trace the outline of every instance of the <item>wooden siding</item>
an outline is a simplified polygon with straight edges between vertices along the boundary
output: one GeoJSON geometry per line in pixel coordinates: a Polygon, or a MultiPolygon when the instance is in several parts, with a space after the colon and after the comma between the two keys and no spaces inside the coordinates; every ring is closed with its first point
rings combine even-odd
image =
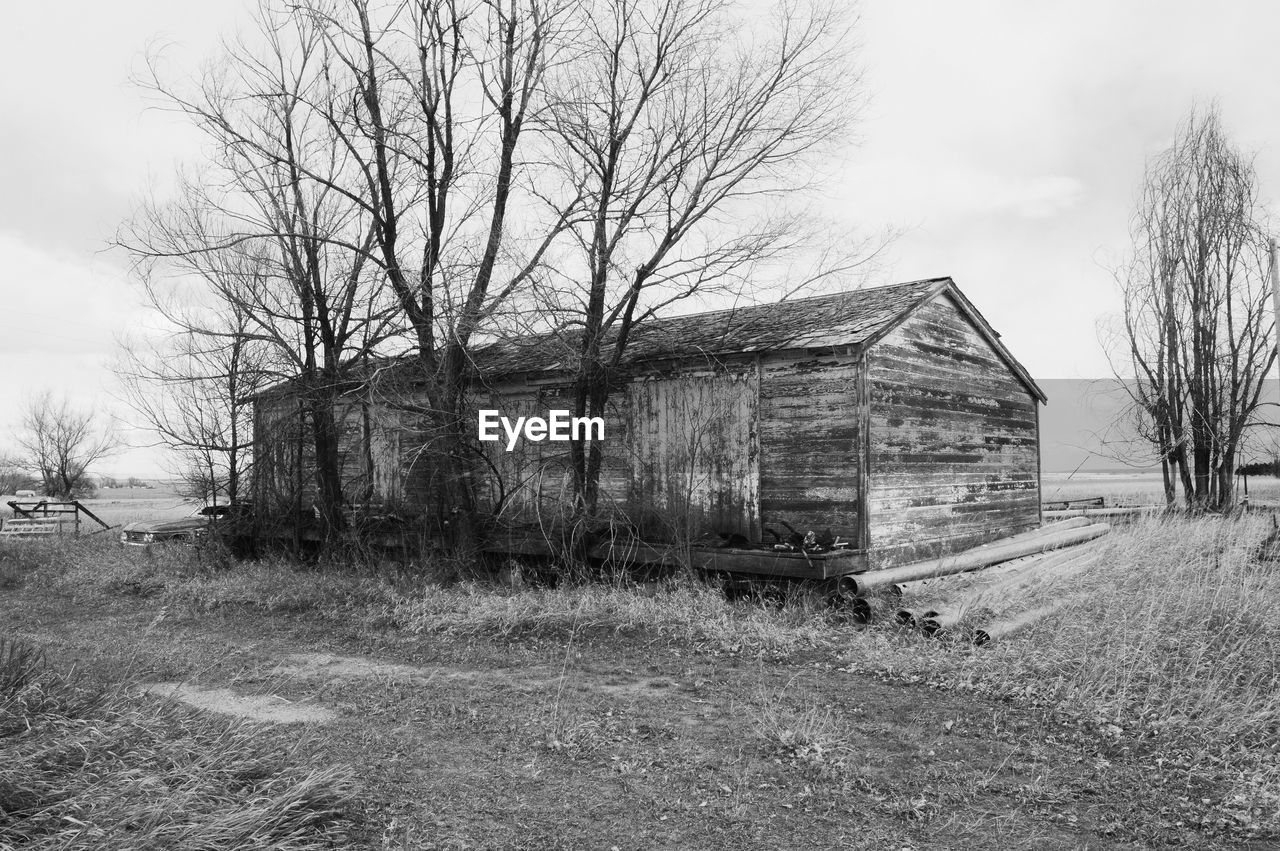
{"type": "MultiPolygon", "coordinates": [[[[572,496],[572,472],[568,443],[520,440],[512,451],[507,451],[507,434],[500,428],[500,440],[479,445],[492,468],[477,471],[482,484],[480,494],[482,506],[489,511],[500,510],[501,518],[523,522],[550,522],[572,496]]],[[[559,388],[541,388],[522,385],[510,385],[473,394],[474,409],[495,409],[514,423],[518,417],[546,417],[550,408],[565,408],[559,388]]]]}
{"type": "Polygon", "coordinates": [[[1036,400],[946,294],[925,305],[871,348],[867,357],[869,441],[868,516],[873,568],[959,550],[1032,526],[1039,521],[1038,410],[1036,400]]]}
{"type": "Polygon", "coordinates": [[[862,452],[860,383],[862,370],[859,356],[848,352],[841,354],[786,353],[760,358],[760,501],[762,525],[786,535],[783,520],[800,532],[828,530],[862,545],[859,482],[862,452]]]}
{"type": "MultiPolygon", "coordinates": [[[[511,451],[507,451],[507,437],[502,430],[500,441],[478,443],[486,460],[475,472],[481,506],[506,521],[547,525],[565,513],[573,495],[573,477],[569,442],[520,440],[511,451]]],[[[494,409],[514,423],[517,417],[547,417],[551,409],[572,410],[570,389],[564,385],[509,381],[477,389],[472,395],[473,423],[480,408],[494,409]]],[[[625,455],[627,443],[626,393],[617,393],[609,402],[604,419],[605,442],[600,481],[601,505],[613,514],[624,514],[630,484],[630,468],[625,455]]]]}
{"type": "Polygon", "coordinates": [[[686,374],[676,378],[639,378],[628,385],[626,393],[631,438],[624,444],[631,455],[630,514],[642,529],[680,537],[712,532],[759,538],[759,452],[756,374],[754,369],[686,374]]]}
{"type": "MultiPolygon", "coordinates": [[[[710,531],[759,536],[757,401],[754,369],[735,371],[702,367],[687,371],[655,372],[638,377],[612,396],[604,420],[604,453],[600,482],[600,507],[616,520],[657,536],[696,535],[710,531]]],[[[502,517],[515,522],[550,522],[566,509],[573,487],[568,443],[520,441],[511,452],[504,442],[483,445],[490,468],[482,472],[485,506],[491,509],[503,501],[502,517]]],[[[476,395],[475,406],[493,408],[509,418],[548,415],[548,410],[572,408],[566,388],[510,382],[497,384],[476,395]]]]}
{"type": "Polygon", "coordinates": [[[311,441],[306,417],[295,397],[274,398],[256,403],[254,415],[255,443],[253,467],[253,501],[271,512],[293,512],[298,509],[310,507],[316,492],[314,473],[314,446],[311,441]]]}
{"type": "MultiPolygon", "coordinates": [[[[255,453],[253,473],[254,500],[277,510],[309,509],[316,498],[315,452],[309,416],[293,398],[273,398],[266,402],[258,402],[255,411],[255,453]]],[[[339,467],[344,497],[348,503],[400,504],[405,476],[401,462],[402,430],[395,415],[382,407],[369,405],[357,397],[343,396],[334,407],[339,444],[339,467]]]]}

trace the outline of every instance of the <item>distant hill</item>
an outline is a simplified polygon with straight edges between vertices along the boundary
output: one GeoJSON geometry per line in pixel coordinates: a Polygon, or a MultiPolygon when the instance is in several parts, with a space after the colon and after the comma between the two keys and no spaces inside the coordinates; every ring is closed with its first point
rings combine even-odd
{"type": "MultiPolygon", "coordinates": [[[[1124,389],[1115,379],[1047,379],[1038,381],[1048,397],[1048,403],[1041,408],[1042,468],[1045,472],[1070,472],[1077,469],[1092,472],[1129,472],[1159,469],[1155,460],[1134,441],[1131,429],[1117,424],[1129,402],[1124,389]]],[[[1265,460],[1280,453],[1280,418],[1275,407],[1265,409],[1276,426],[1255,429],[1246,446],[1243,461],[1265,460]]],[[[1273,402],[1280,398],[1280,382],[1273,377],[1268,379],[1263,400],[1273,402]]]]}

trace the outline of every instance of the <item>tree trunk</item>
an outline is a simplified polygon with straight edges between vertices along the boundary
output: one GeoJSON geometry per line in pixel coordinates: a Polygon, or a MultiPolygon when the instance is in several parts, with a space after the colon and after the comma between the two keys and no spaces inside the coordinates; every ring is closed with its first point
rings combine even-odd
{"type": "Polygon", "coordinates": [[[328,546],[340,538],[345,528],[343,509],[344,500],[341,473],[338,432],[335,416],[332,391],[322,390],[313,394],[310,407],[313,443],[315,455],[315,476],[318,498],[317,507],[324,541],[328,546]]]}
{"type": "Polygon", "coordinates": [[[471,474],[473,459],[470,452],[466,418],[467,394],[470,383],[468,372],[468,353],[464,347],[456,343],[449,346],[444,356],[442,389],[437,402],[432,403],[433,458],[440,467],[433,477],[434,497],[446,543],[453,554],[468,562],[478,557],[481,544],[476,502],[471,474]]]}

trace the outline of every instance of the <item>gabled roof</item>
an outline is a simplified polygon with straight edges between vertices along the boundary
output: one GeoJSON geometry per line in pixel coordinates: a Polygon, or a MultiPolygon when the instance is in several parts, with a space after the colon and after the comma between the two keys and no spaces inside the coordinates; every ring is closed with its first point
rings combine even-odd
{"type": "MultiPolygon", "coordinates": [[[[634,365],[651,361],[806,349],[871,345],[898,326],[917,309],[946,292],[1017,377],[1038,400],[1045,401],[1045,395],[1002,343],[994,330],[948,276],[745,307],[647,320],[632,333],[623,365],[634,365]]],[[[488,378],[525,373],[569,371],[579,350],[574,334],[536,336],[490,344],[475,351],[475,365],[488,378]]],[[[606,352],[613,342],[612,331],[603,342],[606,352]]]]}
{"type": "MultiPolygon", "coordinates": [[[[860,345],[899,321],[938,292],[951,279],[938,278],[743,307],[647,320],[634,330],[627,347],[626,364],[665,359],[860,345]]],[[[541,336],[499,342],[478,349],[475,363],[484,374],[496,375],[569,369],[578,348],[573,333],[562,335],[563,341],[541,336]]],[[[606,351],[612,346],[615,334],[608,331],[603,346],[606,351]]]]}
{"type": "MultiPolygon", "coordinates": [[[[796,350],[872,346],[920,308],[946,292],[1012,372],[1041,403],[1047,399],[1024,368],[1001,343],[997,333],[948,276],[731,309],[645,320],[632,334],[622,366],[627,367],[655,361],[694,358],[721,358],[736,355],[796,350]]],[[[568,373],[578,359],[580,337],[571,331],[509,339],[477,347],[472,363],[485,381],[520,375],[568,373]]],[[[355,373],[392,366],[413,370],[411,358],[395,358],[371,364],[347,364],[352,380],[360,378],[355,373]]],[[[263,396],[282,391],[293,382],[285,381],[257,395],[263,396]]],[[[605,337],[603,348],[607,351],[615,339],[611,330],[605,337]]]]}

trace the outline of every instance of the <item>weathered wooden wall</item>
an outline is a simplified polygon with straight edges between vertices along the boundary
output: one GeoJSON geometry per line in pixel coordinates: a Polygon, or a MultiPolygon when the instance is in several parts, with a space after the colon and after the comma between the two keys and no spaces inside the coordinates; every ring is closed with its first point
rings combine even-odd
{"type": "Polygon", "coordinates": [[[253,465],[253,502],[273,512],[293,511],[300,507],[309,507],[316,493],[314,473],[314,446],[309,437],[305,415],[295,397],[278,395],[261,398],[256,402],[254,416],[255,443],[253,465]]]}
{"type": "MultiPolygon", "coordinates": [[[[284,509],[310,506],[317,496],[314,441],[308,414],[293,397],[270,396],[259,399],[255,409],[254,499],[258,503],[284,509]]],[[[400,469],[402,431],[394,414],[354,396],[343,396],[336,406],[335,417],[339,434],[339,466],[344,495],[348,503],[398,504],[405,476],[400,469]]]]}
{"type": "MultiPolygon", "coordinates": [[[[492,512],[501,508],[500,518],[516,522],[550,524],[565,511],[573,492],[572,469],[568,443],[544,441],[533,442],[522,439],[512,451],[506,451],[507,434],[499,427],[500,441],[479,444],[492,469],[482,467],[477,470],[478,491],[484,508],[492,512]]],[[[550,409],[566,409],[571,406],[563,388],[516,381],[480,389],[474,394],[474,409],[486,408],[494,409],[514,422],[519,417],[547,417],[550,409]]]]}
{"type": "Polygon", "coordinates": [[[759,486],[758,394],[755,368],[734,370],[697,370],[672,378],[640,377],[626,387],[629,440],[625,444],[631,458],[630,513],[642,527],[677,538],[710,532],[739,535],[758,540],[760,523],[759,486]]]}
{"type": "Polygon", "coordinates": [[[1039,479],[1037,402],[947,295],[929,302],[869,350],[867,366],[870,407],[868,495],[870,546],[879,553],[872,562],[876,567],[961,549],[1035,525],[1039,519],[1039,479]]]}
{"type": "Polygon", "coordinates": [[[862,449],[859,401],[860,357],[848,351],[840,354],[780,353],[760,357],[760,496],[762,523],[785,535],[780,521],[785,521],[801,533],[827,529],[861,547],[859,476],[862,449]]]}
{"type": "MultiPolygon", "coordinates": [[[[701,368],[643,374],[612,395],[605,418],[604,457],[600,481],[600,505],[607,515],[653,534],[674,536],[712,531],[734,532],[758,538],[758,443],[755,434],[757,392],[754,371],[701,368]]],[[[504,440],[481,445],[491,468],[478,471],[487,508],[503,504],[502,517],[518,522],[553,521],[572,499],[573,485],[568,443],[522,440],[508,453],[504,440]]],[[[547,417],[550,409],[572,410],[572,401],[565,388],[513,380],[493,384],[476,394],[474,406],[495,409],[513,421],[519,416],[547,417]]]]}

